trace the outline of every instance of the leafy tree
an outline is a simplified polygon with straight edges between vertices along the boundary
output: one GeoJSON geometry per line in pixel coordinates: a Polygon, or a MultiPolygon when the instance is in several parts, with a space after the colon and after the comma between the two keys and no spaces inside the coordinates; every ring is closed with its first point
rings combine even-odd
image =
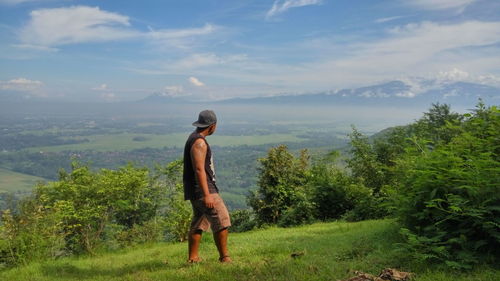
{"type": "Polygon", "coordinates": [[[312,198],[317,211],[316,213],[319,219],[325,220],[343,218],[352,221],[356,221],[373,218],[377,218],[384,215],[383,210],[380,206],[379,201],[373,194],[373,190],[367,187],[357,178],[349,174],[343,169],[334,164],[336,156],[331,156],[339,153],[330,153],[326,158],[314,164],[309,174],[308,182],[309,186],[313,193],[312,198]]]}
{"type": "Polygon", "coordinates": [[[353,177],[357,178],[367,186],[372,189],[375,194],[378,194],[387,180],[384,173],[383,164],[378,161],[378,156],[372,145],[369,141],[367,137],[360,133],[355,127],[349,136],[351,141],[351,157],[347,162],[353,177]]]}
{"type": "Polygon", "coordinates": [[[258,180],[258,189],[249,196],[248,202],[256,214],[258,219],[262,223],[277,223],[285,212],[302,201],[307,200],[305,187],[307,176],[307,169],[309,157],[306,150],[303,150],[298,158],[295,157],[290,153],[285,145],[280,145],[269,150],[267,157],[259,159],[260,164],[258,180]]]}
{"type": "Polygon", "coordinates": [[[158,188],[149,184],[149,172],[145,169],[139,169],[129,165],[114,171],[104,169],[96,173],[90,171],[89,167],[75,162],[71,173],[61,172],[59,181],[38,186],[34,193],[37,199],[44,208],[51,209],[56,209],[60,212],[67,236],[68,247],[72,250],[78,252],[93,252],[101,241],[107,224],[114,223],[129,228],[136,224],[140,224],[149,220],[155,215],[157,206],[155,202],[159,193],[158,188]]]}
{"type": "Polygon", "coordinates": [[[182,160],[177,160],[168,164],[164,167],[157,167],[160,176],[156,179],[164,181],[162,185],[166,192],[166,198],[165,203],[160,210],[159,216],[163,217],[165,221],[166,230],[170,240],[181,241],[185,241],[189,230],[192,214],[191,206],[188,201],[184,201],[184,197],[182,181],[182,174],[183,164],[182,160]]]}
{"type": "Polygon", "coordinates": [[[428,112],[425,112],[423,117],[413,124],[411,126],[411,134],[416,135],[421,138],[425,138],[431,142],[428,142],[434,146],[442,142],[447,143],[455,136],[459,133],[457,125],[459,125],[463,119],[463,115],[451,111],[450,105],[437,103],[432,105],[428,112]]]}
{"type": "Polygon", "coordinates": [[[63,226],[60,222],[61,218],[60,213],[56,210],[49,210],[40,205],[34,198],[24,198],[19,204],[17,212],[13,213],[9,210],[5,210],[2,214],[1,218],[2,222],[0,226],[0,265],[11,265],[26,264],[34,260],[43,260],[62,256],[68,254],[65,250],[65,241],[66,233],[63,226]]]}

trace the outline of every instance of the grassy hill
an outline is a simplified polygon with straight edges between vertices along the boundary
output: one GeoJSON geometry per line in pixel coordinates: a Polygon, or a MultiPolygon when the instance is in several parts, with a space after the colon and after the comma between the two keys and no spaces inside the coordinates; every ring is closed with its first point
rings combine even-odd
{"type": "Polygon", "coordinates": [[[37,182],[46,181],[46,179],[39,177],[23,174],[0,168],[0,193],[7,192],[29,192],[33,189],[37,182]]]}
{"type": "Polygon", "coordinates": [[[26,266],[0,271],[0,280],[12,281],[19,280],[55,281],[60,280],[177,280],[312,280],[339,280],[353,276],[352,270],[358,270],[377,275],[382,269],[389,267],[416,273],[414,280],[445,281],[498,280],[498,270],[484,264],[471,272],[464,273],[443,270],[435,266],[422,264],[417,261],[412,261],[403,253],[396,253],[394,244],[399,242],[398,227],[392,220],[374,220],[355,223],[337,222],[316,224],[294,228],[272,228],[231,235],[229,243],[231,254],[234,261],[232,264],[219,264],[217,260],[217,252],[209,234],[204,236],[201,249],[202,263],[194,265],[186,264],[187,243],[164,243],[142,246],[113,253],[106,253],[91,257],[67,258],[31,264],[26,266]],[[301,253],[297,258],[292,258],[291,253],[301,253]]]}

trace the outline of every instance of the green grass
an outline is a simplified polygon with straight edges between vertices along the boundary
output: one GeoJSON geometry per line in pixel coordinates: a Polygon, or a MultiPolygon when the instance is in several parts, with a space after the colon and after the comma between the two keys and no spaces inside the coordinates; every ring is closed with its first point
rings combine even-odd
{"type": "MultiPolygon", "coordinates": [[[[51,146],[33,147],[26,150],[33,152],[43,151],[48,152],[56,152],[68,150],[77,151],[87,150],[102,151],[125,151],[135,149],[144,148],[183,147],[187,137],[187,134],[178,133],[165,135],[143,134],[136,134],[123,133],[119,134],[95,135],[88,136],[76,137],[71,139],[87,139],[90,141],[84,143],[63,145],[51,146]],[[140,141],[133,141],[134,137],[142,137],[146,140],[140,141]]],[[[287,142],[301,142],[306,140],[293,135],[289,134],[271,134],[267,135],[241,136],[219,136],[215,135],[207,138],[212,146],[220,146],[257,145],[287,142]]]]}
{"type": "Polygon", "coordinates": [[[7,192],[28,192],[32,190],[36,183],[42,181],[46,181],[46,179],[34,176],[24,174],[15,172],[0,168],[0,193],[7,192]]]}
{"type": "Polygon", "coordinates": [[[53,281],[62,280],[100,280],[104,281],[121,280],[212,280],[339,280],[354,276],[349,270],[359,270],[377,275],[382,269],[389,267],[414,272],[416,281],[462,281],[497,280],[498,270],[485,265],[471,272],[463,273],[451,271],[444,271],[433,265],[423,266],[408,260],[392,251],[395,243],[399,241],[397,224],[389,220],[380,220],[355,223],[338,222],[317,224],[295,228],[272,228],[230,235],[229,247],[233,260],[233,264],[218,264],[217,253],[209,234],[204,236],[200,250],[203,262],[196,265],[185,264],[187,247],[186,243],[169,244],[165,243],[149,245],[114,253],[103,254],[92,257],[68,258],[37,263],[0,272],[0,280],[16,281],[21,280],[53,281]],[[293,252],[304,252],[302,256],[295,258],[290,257],[293,252]]]}

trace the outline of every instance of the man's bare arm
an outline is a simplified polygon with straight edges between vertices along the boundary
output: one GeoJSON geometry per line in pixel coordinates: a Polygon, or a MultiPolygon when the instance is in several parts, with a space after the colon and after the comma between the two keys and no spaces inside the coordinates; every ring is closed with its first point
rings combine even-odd
{"type": "Polygon", "coordinates": [[[205,161],[207,150],[207,146],[205,142],[201,139],[197,139],[193,145],[191,149],[191,157],[196,177],[198,179],[198,183],[203,192],[204,196],[203,199],[205,204],[207,208],[214,208],[214,203],[213,198],[209,192],[208,183],[205,168],[205,161]]]}

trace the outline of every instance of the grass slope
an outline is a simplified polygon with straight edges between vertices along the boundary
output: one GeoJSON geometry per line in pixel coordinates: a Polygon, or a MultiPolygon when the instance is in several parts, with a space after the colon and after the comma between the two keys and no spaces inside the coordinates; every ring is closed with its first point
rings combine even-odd
{"type": "Polygon", "coordinates": [[[230,264],[218,264],[216,250],[209,235],[204,235],[200,252],[204,260],[201,264],[191,265],[185,264],[187,243],[170,244],[166,243],[149,245],[114,253],[103,254],[95,257],[65,258],[53,261],[32,264],[0,272],[0,280],[12,281],[21,280],[53,281],[60,280],[177,280],[259,280],[335,280],[347,278],[353,275],[349,270],[359,270],[370,273],[377,274],[386,267],[392,267],[416,273],[414,280],[444,281],[497,280],[498,270],[484,265],[472,272],[464,273],[439,270],[437,267],[427,267],[411,262],[393,253],[394,243],[398,243],[397,225],[388,219],[355,223],[338,222],[317,224],[295,228],[272,228],[230,235],[230,249],[234,262],[230,264]],[[304,252],[297,258],[292,258],[291,253],[304,252]]]}
{"type": "Polygon", "coordinates": [[[0,193],[9,192],[27,192],[32,191],[37,182],[43,181],[43,183],[46,179],[34,176],[23,174],[0,168],[0,193]]]}

